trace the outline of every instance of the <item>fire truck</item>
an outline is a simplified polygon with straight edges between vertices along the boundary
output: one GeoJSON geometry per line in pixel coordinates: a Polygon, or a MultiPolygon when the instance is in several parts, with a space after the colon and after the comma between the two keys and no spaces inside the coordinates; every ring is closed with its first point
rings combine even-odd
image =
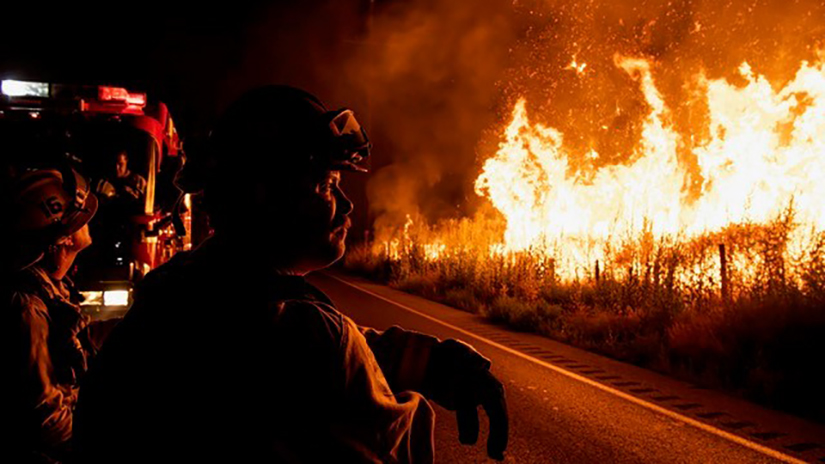
{"type": "Polygon", "coordinates": [[[49,168],[61,163],[68,163],[87,178],[99,200],[98,213],[89,225],[94,244],[78,256],[76,269],[72,277],[84,297],[84,310],[98,318],[107,318],[124,313],[130,304],[133,285],[149,271],[163,263],[178,251],[191,247],[191,205],[189,197],[181,195],[172,182],[184,159],[180,140],[168,108],[164,103],[149,100],[146,93],[134,92],[122,87],[60,84],[12,80],[3,80],[0,101],[0,145],[8,176],[33,168],[49,168]]]}

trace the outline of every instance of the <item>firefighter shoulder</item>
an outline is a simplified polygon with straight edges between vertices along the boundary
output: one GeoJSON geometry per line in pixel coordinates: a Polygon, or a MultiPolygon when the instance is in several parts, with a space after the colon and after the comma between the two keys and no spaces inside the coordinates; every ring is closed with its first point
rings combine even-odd
{"type": "Polygon", "coordinates": [[[208,239],[200,248],[179,254],[139,284],[134,304],[90,372],[81,394],[78,416],[78,448],[84,463],[147,462],[160,453],[171,461],[186,462],[209,458],[219,462],[259,462],[266,459],[276,462],[432,463],[434,414],[428,402],[417,392],[393,394],[365,337],[352,321],[337,311],[327,297],[298,276],[272,275],[245,267],[217,239],[208,239]],[[227,276],[219,270],[229,267],[233,272],[227,276]]]}

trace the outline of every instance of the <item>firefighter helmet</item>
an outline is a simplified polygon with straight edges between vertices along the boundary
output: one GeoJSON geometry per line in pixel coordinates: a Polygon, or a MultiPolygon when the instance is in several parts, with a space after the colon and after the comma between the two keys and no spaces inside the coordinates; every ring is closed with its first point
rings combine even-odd
{"type": "Polygon", "coordinates": [[[24,268],[38,261],[49,246],[79,230],[91,220],[97,210],[98,200],[90,191],[88,181],[70,167],[60,170],[36,170],[23,174],[16,182],[12,192],[12,234],[20,245],[12,264],[16,269],[24,268]]]}
{"type": "Polygon", "coordinates": [[[371,146],[365,130],[356,119],[353,111],[346,108],[330,111],[313,95],[293,87],[270,85],[250,91],[230,106],[218,121],[201,153],[194,153],[175,180],[184,191],[195,193],[204,189],[219,190],[233,186],[233,179],[244,183],[251,172],[271,173],[282,172],[291,175],[297,169],[312,166],[324,169],[366,172],[371,146]]]}

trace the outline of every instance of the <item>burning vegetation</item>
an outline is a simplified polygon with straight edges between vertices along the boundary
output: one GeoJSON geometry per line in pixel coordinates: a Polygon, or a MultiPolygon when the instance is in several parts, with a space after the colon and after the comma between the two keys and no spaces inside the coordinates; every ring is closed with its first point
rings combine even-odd
{"type": "MultiPolygon", "coordinates": [[[[822,374],[802,367],[825,352],[825,82],[825,55],[820,51],[825,32],[811,16],[822,18],[823,6],[798,2],[783,16],[778,2],[646,3],[636,8],[586,6],[577,19],[570,19],[570,6],[562,2],[551,6],[530,5],[531,25],[514,48],[498,124],[478,144],[478,170],[471,187],[478,199],[473,213],[433,221],[419,205],[401,204],[378,219],[375,239],[349,252],[347,266],[402,288],[515,326],[695,380],[735,390],[768,403],[825,419],[825,405],[815,385],[822,385],[822,374]]],[[[408,184],[402,194],[381,188],[382,198],[411,198],[408,184]]]]}

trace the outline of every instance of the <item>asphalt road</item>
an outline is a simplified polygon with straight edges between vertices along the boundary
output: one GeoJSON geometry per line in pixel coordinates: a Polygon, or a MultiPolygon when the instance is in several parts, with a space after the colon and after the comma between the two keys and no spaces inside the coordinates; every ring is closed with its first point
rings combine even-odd
{"type": "MultiPolygon", "coordinates": [[[[486,323],[479,317],[359,279],[335,273],[314,274],[310,280],[324,290],[336,303],[340,310],[362,325],[383,329],[396,325],[445,338],[458,338],[470,343],[493,361],[493,372],[506,385],[510,417],[510,443],[505,462],[526,463],[730,463],[825,462],[825,427],[756,406],[746,402],[532,335],[517,333],[486,323]]],[[[493,462],[486,458],[483,433],[477,446],[464,446],[458,442],[455,416],[437,406],[436,461],[443,463],[493,462]]]]}

